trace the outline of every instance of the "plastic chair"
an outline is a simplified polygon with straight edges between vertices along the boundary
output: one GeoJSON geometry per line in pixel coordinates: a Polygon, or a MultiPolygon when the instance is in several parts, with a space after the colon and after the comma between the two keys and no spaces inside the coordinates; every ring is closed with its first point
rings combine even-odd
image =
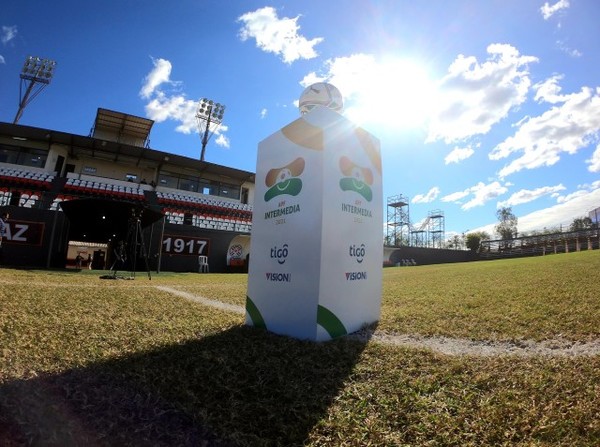
{"type": "Polygon", "coordinates": [[[198,257],[199,265],[199,273],[209,273],[208,257],[202,255],[198,257]]]}

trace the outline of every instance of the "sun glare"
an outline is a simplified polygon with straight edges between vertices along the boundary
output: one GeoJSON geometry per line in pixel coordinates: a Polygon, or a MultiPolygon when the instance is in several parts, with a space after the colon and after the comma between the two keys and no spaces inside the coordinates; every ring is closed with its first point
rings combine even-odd
{"type": "Polygon", "coordinates": [[[430,80],[427,72],[424,67],[415,62],[407,60],[389,60],[374,66],[368,81],[357,87],[355,94],[348,100],[347,116],[354,121],[363,125],[390,127],[394,129],[403,129],[419,127],[423,125],[427,116],[434,90],[434,83],[430,80]]]}

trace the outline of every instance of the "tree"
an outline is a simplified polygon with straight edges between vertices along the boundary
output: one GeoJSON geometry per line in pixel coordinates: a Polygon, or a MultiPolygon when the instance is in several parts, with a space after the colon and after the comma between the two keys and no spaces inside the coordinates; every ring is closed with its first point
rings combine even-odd
{"type": "Polygon", "coordinates": [[[453,235],[447,242],[447,247],[450,249],[460,249],[462,244],[461,241],[461,237],[458,235],[453,235]]]}
{"type": "Polygon", "coordinates": [[[384,238],[384,246],[391,246],[393,243],[393,236],[389,235],[385,235],[384,238]]]}
{"type": "Polygon", "coordinates": [[[472,251],[477,252],[480,250],[482,240],[489,240],[490,236],[487,232],[483,231],[479,232],[468,233],[466,236],[466,247],[472,251]]]}
{"type": "Polygon", "coordinates": [[[570,231],[578,231],[582,230],[591,229],[593,225],[591,218],[587,217],[580,217],[574,219],[569,228],[570,231]]]}
{"type": "MultiPolygon", "coordinates": [[[[512,209],[509,207],[503,207],[497,210],[496,215],[499,221],[499,224],[495,226],[495,230],[502,240],[508,241],[513,239],[517,237],[517,226],[518,220],[516,216],[512,213],[512,209]]],[[[504,243],[505,247],[511,246],[509,242],[504,243]]]]}

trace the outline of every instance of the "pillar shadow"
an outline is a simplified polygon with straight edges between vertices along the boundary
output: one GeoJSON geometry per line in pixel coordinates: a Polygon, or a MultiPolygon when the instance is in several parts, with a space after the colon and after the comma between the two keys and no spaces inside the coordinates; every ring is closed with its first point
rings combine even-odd
{"type": "Polygon", "coordinates": [[[63,373],[24,380],[14,380],[0,385],[0,440],[2,445],[111,446],[119,445],[168,446],[303,445],[312,428],[325,414],[352,371],[367,343],[350,339],[340,339],[323,343],[308,342],[275,335],[262,330],[241,326],[205,338],[70,370],[63,373]]]}

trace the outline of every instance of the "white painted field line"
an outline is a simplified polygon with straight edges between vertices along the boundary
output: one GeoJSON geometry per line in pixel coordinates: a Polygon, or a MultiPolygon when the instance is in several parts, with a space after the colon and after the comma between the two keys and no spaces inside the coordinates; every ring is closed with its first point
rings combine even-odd
{"type": "MultiPolygon", "coordinates": [[[[426,349],[434,352],[452,356],[470,355],[480,357],[490,357],[504,355],[510,355],[522,357],[542,356],[559,357],[575,357],[600,355],[600,340],[595,340],[588,342],[574,342],[562,339],[549,340],[538,342],[531,340],[526,340],[518,342],[488,341],[477,341],[466,339],[437,336],[423,336],[408,334],[391,334],[375,331],[365,330],[349,335],[349,338],[365,342],[369,340],[385,344],[416,349],[426,349]]],[[[158,289],[204,305],[239,314],[245,314],[244,307],[206,298],[169,287],[161,286],[154,286],[158,289]]]]}
{"type": "Polygon", "coordinates": [[[502,341],[478,341],[466,339],[440,336],[423,336],[408,334],[389,334],[382,332],[373,332],[367,330],[352,334],[348,337],[363,341],[370,340],[390,345],[421,349],[427,349],[437,353],[453,356],[470,355],[480,357],[489,357],[505,355],[510,355],[522,357],[544,356],[555,357],[575,357],[600,355],[600,340],[594,340],[587,342],[571,341],[560,338],[542,341],[524,340],[518,342],[502,341]]]}
{"type": "Polygon", "coordinates": [[[230,304],[215,300],[213,300],[169,287],[163,286],[155,286],[155,288],[165,292],[170,293],[195,302],[222,310],[241,314],[245,316],[245,308],[241,306],[230,304]]]}

